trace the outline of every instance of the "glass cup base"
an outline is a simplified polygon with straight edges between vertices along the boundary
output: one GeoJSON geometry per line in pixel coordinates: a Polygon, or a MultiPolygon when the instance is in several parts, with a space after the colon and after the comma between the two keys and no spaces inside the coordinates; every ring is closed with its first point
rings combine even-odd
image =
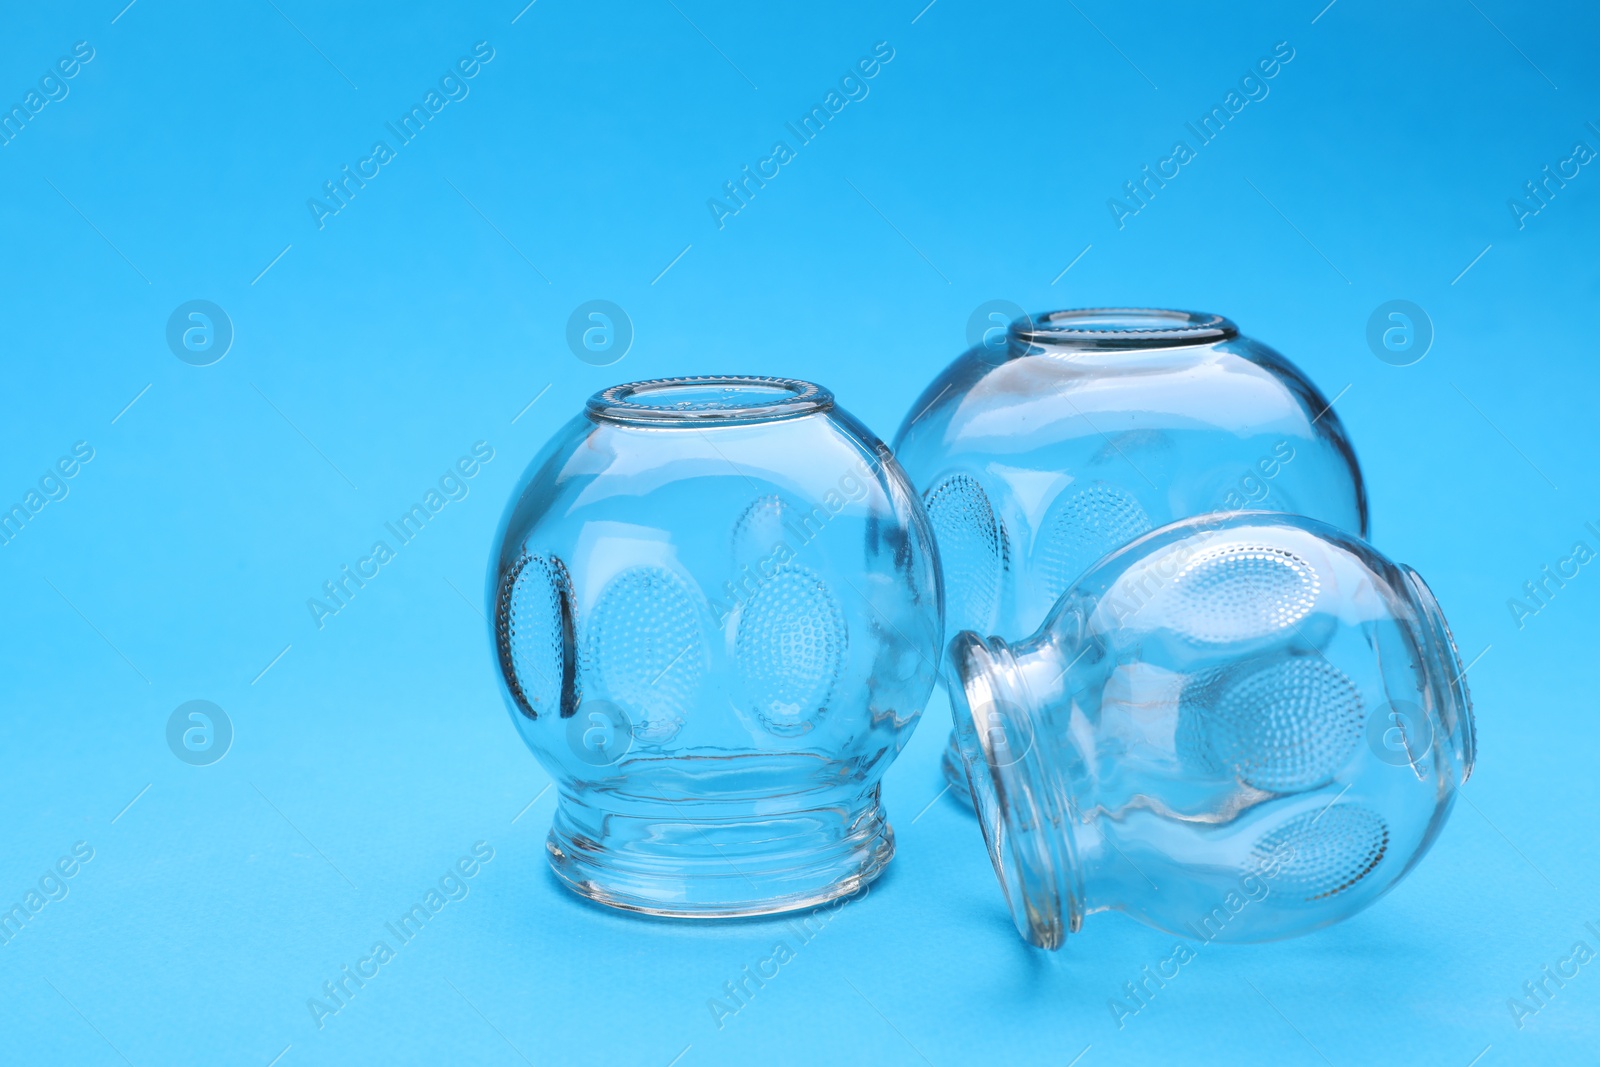
{"type": "Polygon", "coordinates": [[[854,893],[877,878],[894,855],[894,838],[875,787],[865,795],[809,797],[807,808],[752,814],[748,803],[697,800],[663,805],[667,810],[624,814],[596,809],[564,795],[560,800],[546,845],[551,869],[569,890],[605,906],[663,917],[728,918],[765,915],[809,908],[854,893]]]}

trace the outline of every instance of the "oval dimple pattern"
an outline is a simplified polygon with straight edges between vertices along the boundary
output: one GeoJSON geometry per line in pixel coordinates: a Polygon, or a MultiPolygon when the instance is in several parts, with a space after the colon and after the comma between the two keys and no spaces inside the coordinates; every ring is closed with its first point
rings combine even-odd
{"type": "Polygon", "coordinates": [[[1299,792],[1324,785],[1336,775],[1359,744],[1364,728],[1364,707],[1358,689],[1347,675],[1320,657],[1295,656],[1266,663],[1219,669],[1202,676],[1187,687],[1180,702],[1177,741],[1180,757],[1200,772],[1231,772],[1247,785],[1269,792],[1299,792]]]}
{"type": "Polygon", "coordinates": [[[976,479],[964,473],[951,475],[924,494],[925,505],[938,545],[946,599],[946,631],[949,635],[966,628],[988,635],[998,612],[1007,552],[1005,533],[987,494],[976,479]]]}
{"type": "Polygon", "coordinates": [[[681,728],[699,690],[705,670],[705,652],[696,597],[684,580],[670,570],[653,566],[638,566],[620,572],[607,583],[590,613],[586,650],[589,667],[603,694],[628,709],[634,717],[634,735],[639,741],[658,742],[670,739],[681,728]]]}
{"type": "Polygon", "coordinates": [[[1275,870],[1270,876],[1274,897],[1297,903],[1314,903],[1346,891],[1371,874],[1385,858],[1390,844],[1389,827],[1380,815],[1358,804],[1337,803],[1319,812],[1305,812],[1284,823],[1258,840],[1251,855],[1258,869],[1275,870]]]}
{"type": "Polygon", "coordinates": [[[780,544],[787,545],[789,534],[784,525],[785,519],[794,516],[799,509],[776,493],[759,496],[749,504],[735,522],[731,536],[731,547],[735,566],[753,563],[771,556],[780,544]]]}
{"type": "Polygon", "coordinates": [[[563,678],[572,673],[564,661],[565,653],[563,607],[571,604],[566,571],[560,560],[524,552],[503,576],[496,606],[497,644],[503,675],[518,707],[531,718],[560,712],[563,678]]]}
{"type": "Polygon", "coordinates": [[[1150,518],[1135,496],[1121,488],[1099,480],[1058,499],[1043,524],[1043,533],[1034,554],[1036,575],[1043,582],[1048,599],[1055,600],[1085,571],[1102,557],[1154,528],[1150,518]]]}
{"type": "Polygon", "coordinates": [[[1286,549],[1263,545],[1231,544],[1198,554],[1186,562],[1172,580],[1168,623],[1189,638],[1202,643],[1221,644],[1265,637],[1294,626],[1313,611],[1322,584],[1312,564],[1286,549]]]}
{"type": "Polygon", "coordinates": [[[826,711],[844,666],[847,638],[845,622],[834,596],[818,574],[800,566],[781,567],[741,608],[734,642],[737,669],[747,707],[766,730],[783,736],[809,732],[826,711]]]}
{"type": "Polygon", "coordinates": [[[1187,773],[1210,778],[1226,774],[1232,769],[1224,764],[1212,746],[1210,709],[1216,700],[1226,673],[1226,668],[1204,671],[1190,678],[1179,695],[1174,744],[1176,755],[1187,773]]]}

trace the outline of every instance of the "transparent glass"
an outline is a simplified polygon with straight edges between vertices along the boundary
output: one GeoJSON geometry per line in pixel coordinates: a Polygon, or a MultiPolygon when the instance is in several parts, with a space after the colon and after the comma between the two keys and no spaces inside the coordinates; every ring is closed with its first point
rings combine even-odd
{"type": "MultiPolygon", "coordinates": [[[[1111,550],[1158,526],[1199,514],[1255,509],[1309,515],[1361,536],[1368,536],[1366,495],[1357,460],[1335,411],[1301,371],[1272,349],[1241,336],[1233,323],[1218,315],[1183,311],[1103,308],[1054,312],[1018,320],[960,356],[932,382],[912,407],[894,442],[895,453],[923,498],[939,545],[950,634],[963,628],[1016,640],[1034,631],[1077,576],[1111,550]]],[[[965,798],[966,787],[953,735],[943,765],[954,796],[965,798]]]]}
{"type": "Polygon", "coordinates": [[[1396,884],[1423,855],[1441,829],[1475,758],[1471,706],[1458,656],[1440,609],[1421,577],[1348,534],[1304,517],[1250,512],[1185,520],[1151,533],[1100,561],[1067,592],[1038,633],[1016,644],[966,631],[952,639],[945,665],[961,752],[989,850],[1019,932],[1034,945],[1057,949],[1091,912],[1115,909],[1184,938],[1252,942],[1300,934],[1350,916],[1396,884]]]}
{"type": "Polygon", "coordinates": [[[663,380],[617,386],[596,395],[527,468],[501,522],[487,590],[502,689],[521,736],[555,780],[559,796],[547,847],[555,874],[573,891],[607,905],[661,915],[717,917],[759,914],[809,906],[853,891],[879,874],[893,854],[893,835],[879,802],[879,779],[909,737],[934,683],[941,636],[940,593],[931,533],[909,483],[883,443],[812,383],[770,378],[712,377],[663,380]]]}

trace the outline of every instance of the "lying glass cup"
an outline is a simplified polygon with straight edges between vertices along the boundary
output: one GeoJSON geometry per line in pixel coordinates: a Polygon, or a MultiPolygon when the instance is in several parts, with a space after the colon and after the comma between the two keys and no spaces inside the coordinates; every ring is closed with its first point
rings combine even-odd
{"type": "MultiPolygon", "coordinates": [[[[1259,509],[1308,515],[1366,537],[1368,505],[1358,464],[1336,412],[1299,369],[1269,347],[1242,337],[1233,323],[1218,315],[1180,311],[1114,308],[1059,311],[1018,320],[961,355],[926,388],[895,437],[894,451],[923,498],[939,544],[949,634],[964,628],[1016,640],[1033,631],[1078,576],[1105,554],[1167,522],[1204,513],[1259,509]]],[[[964,797],[965,781],[952,734],[943,765],[954,795],[964,797]]]]}
{"type": "Polygon", "coordinates": [[[701,917],[753,915],[805,907],[852,892],[877,876],[893,855],[893,835],[880,804],[880,777],[907,741],[935,681],[941,636],[940,595],[932,536],[912,488],[883,443],[811,383],[778,378],[700,377],[641,382],[606,389],[553,438],[524,474],[500,525],[487,590],[502,691],[523,739],[556,781],[558,800],[547,847],[554,872],[571,890],[605,904],[658,915],[701,917]]]}
{"type": "Polygon", "coordinates": [[[1204,941],[1259,941],[1301,934],[1345,918],[1374,901],[1413,867],[1438,835],[1475,758],[1471,705],[1457,651],[1435,598],[1414,570],[1392,563],[1350,534],[1300,516],[1251,512],[1182,520],[1147,535],[1102,560],[1067,591],[1039,632],[1017,644],[962,631],[948,647],[945,668],[962,757],[993,864],[1020,934],[1035,946],[1057,949],[1090,913],[1115,908],[1159,929],[1204,941]]]}

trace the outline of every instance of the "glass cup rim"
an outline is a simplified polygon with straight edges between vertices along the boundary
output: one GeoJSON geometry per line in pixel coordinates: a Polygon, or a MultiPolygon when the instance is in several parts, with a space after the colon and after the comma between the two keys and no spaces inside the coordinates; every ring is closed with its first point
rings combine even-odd
{"type": "Polygon", "coordinates": [[[1055,949],[1080,928],[1085,914],[1083,876],[1072,834],[1072,818],[1059,807],[1067,790],[1031,742],[1035,726],[1029,721],[1034,703],[1017,673],[1010,647],[1003,639],[962,631],[951,642],[946,654],[947,689],[976,812],[994,870],[1018,933],[1029,943],[1043,949],[1055,949]],[[1018,752],[1009,745],[1009,734],[1027,739],[1018,752]],[[997,749],[996,736],[1007,740],[997,749]]]}
{"type": "Polygon", "coordinates": [[[1131,307],[1097,307],[1059,310],[1029,316],[1012,323],[1008,331],[1013,341],[1022,346],[1046,349],[1115,350],[1181,347],[1210,344],[1238,337],[1238,327],[1226,317],[1212,313],[1171,309],[1131,307]]]}
{"type": "Polygon", "coordinates": [[[830,391],[812,382],[784,377],[741,375],[698,375],[660,378],[614,385],[594,394],[587,402],[586,412],[594,420],[654,426],[763,423],[798,417],[828,411],[835,401],[830,391]],[[685,399],[652,404],[644,398],[661,398],[720,389],[728,394],[743,392],[742,402],[685,399]]]}
{"type": "Polygon", "coordinates": [[[1449,744],[1455,770],[1460,774],[1455,784],[1463,784],[1470,778],[1476,762],[1476,726],[1471,695],[1457,644],[1434,593],[1419,573],[1405,564],[1396,564],[1402,579],[1401,592],[1409,597],[1414,614],[1412,639],[1426,662],[1425,672],[1430,688],[1428,714],[1434,735],[1449,744]]]}

